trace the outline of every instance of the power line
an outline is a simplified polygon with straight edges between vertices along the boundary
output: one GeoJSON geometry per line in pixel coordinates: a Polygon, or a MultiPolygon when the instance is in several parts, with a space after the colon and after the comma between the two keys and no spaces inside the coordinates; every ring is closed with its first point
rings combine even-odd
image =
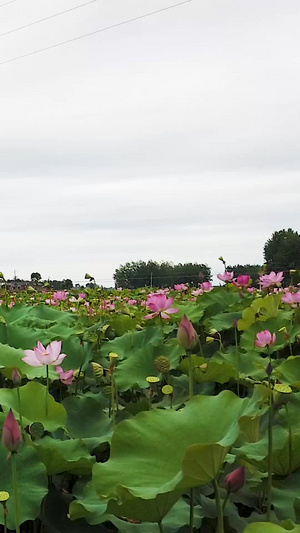
{"type": "Polygon", "coordinates": [[[68,9],[51,15],[46,17],[19,27],[13,29],[0,34],[0,37],[2,37],[18,31],[51,19],[57,17],[61,15],[78,9],[88,5],[96,2],[98,0],[91,0],[83,4],[78,5],[68,9]]]}
{"type": "Polygon", "coordinates": [[[0,8],[12,3],[13,3],[17,0],[10,0],[10,1],[3,4],[0,4],[0,8]]]}
{"type": "Polygon", "coordinates": [[[71,43],[96,34],[107,31],[126,24],[148,17],[177,7],[190,2],[193,0],[185,0],[181,2],[155,11],[153,11],[140,16],[117,23],[113,25],[98,29],[92,32],[87,33],[74,38],[69,39],[53,45],[33,51],[23,55],[15,57],[5,61],[0,62],[0,66],[15,61],[52,49],[71,43]]]}

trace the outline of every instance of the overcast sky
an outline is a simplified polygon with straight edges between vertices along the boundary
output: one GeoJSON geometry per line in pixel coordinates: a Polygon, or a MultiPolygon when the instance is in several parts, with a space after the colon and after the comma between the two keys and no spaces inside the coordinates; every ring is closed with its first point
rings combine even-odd
{"type": "MultiPolygon", "coordinates": [[[[114,269],[127,261],[144,259],[207,263],[215,273],[223,270],[218,258],[222,254],[228,263],[263,263],[263,245],[274,231],[290,227],[299,232],[300,178],[300,0],[192,0],[183,5],[47,51],[0,65],[0,190],[1,196],[0,233],[1,241],[0,268],[6,276],[28,278],[33,271],[39,271],[43,278],[83,280],[85,272],[91,273],[100,284],[111,285],[114,269]]],[[[97,0],[89,5],[19,31],[0,36],[0,62],[175,4],[176,0],[97,0]]],[[[9,0],[0,0],[0,34],[83,3],[87,0],[16,0],[2,7],[9,0]]]]}

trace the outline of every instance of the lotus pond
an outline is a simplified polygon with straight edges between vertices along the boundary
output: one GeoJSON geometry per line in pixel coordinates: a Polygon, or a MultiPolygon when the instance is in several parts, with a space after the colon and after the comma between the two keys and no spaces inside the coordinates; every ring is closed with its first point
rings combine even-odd
{"type": "Polygon", "coordinates": [[[0,446],[0,523],[3,531],[59,533],[68,532],[181,533],[261,533],[300,532],[300,287],[283,287],[283,275],[262,276],[260,290],[251,288],[247,276],[234,277],[226,271],[222,276],[223,286],[213,287],[208,281],[196,289],[181,285],[171,289],[109,290],[97,288],[55,292],[29,290],[12,294],[2,287],[0,311],[0,417],[2,439],[0,446]]]}

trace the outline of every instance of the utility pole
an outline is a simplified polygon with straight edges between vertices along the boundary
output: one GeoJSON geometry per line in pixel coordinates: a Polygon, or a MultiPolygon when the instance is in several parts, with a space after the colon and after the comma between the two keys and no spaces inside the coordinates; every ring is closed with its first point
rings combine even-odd
{"type": "Polygon", "coordinates": [[[153,274],[151,271],[150,276],[150,286],[152,289],[153,283],[153,274]]]}

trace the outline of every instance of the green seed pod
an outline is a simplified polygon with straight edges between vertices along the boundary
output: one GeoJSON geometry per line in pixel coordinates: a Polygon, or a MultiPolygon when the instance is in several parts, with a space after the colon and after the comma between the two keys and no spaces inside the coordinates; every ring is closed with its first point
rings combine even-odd
{"type": "Polygon", "coordinates": [[[168,373],[168,372],[170,369],[170,365],[171,363],[168,357],[164,356],[159,356],[155,358],[154,363],[155,366],[158,371],[164,373],[168,373]]]}
{"type": "Polygon", "coordinates": [[[31,424],[29,428],[29,431],[34,440],[38,439],[42,437],[44,433],[44,427],[42,423],[38,422],[35,422],[31,424]]]}
{"type": "Polygon", "coordinates": [[[99,382],[103,376],[104,371],[103,367],[99,363],[93,362],[91,362],[91,364],[95,378],[96,378],[97,382],[99,382]]]}
{"type": "Polygon", "coordinates": [[[168,395],[169,395],[173,394],[173,390],[174,390],[172,386],[170,385],[164,385],[162,388],[162,390],[163,394],[168,395]]]}
{"type": "Polygon", "coordinates": [[[112,390],[111,386],[109,385],[106,386],[102,388],[102,393],[104,397],[109,399],[111,398],[112,390]]]}
{"type": "Polygon", "coordinates": [[[274,405],[280,407],[288,403],[291,397],[292,391],[291,387],[287,385],[279,384],[274,385],[273,396],[274,405]]]}

